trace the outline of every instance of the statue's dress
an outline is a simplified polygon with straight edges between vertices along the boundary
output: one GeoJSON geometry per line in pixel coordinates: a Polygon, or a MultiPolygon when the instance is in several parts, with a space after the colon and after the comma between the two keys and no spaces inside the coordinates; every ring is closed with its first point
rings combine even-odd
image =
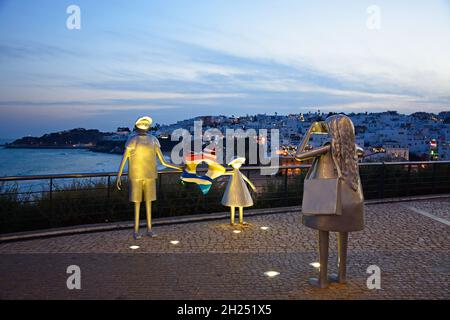
{"type": "Polygon", "coordinates": [[[232,207],[246,207],[253,206],[253,201],[245,181],[242,176],[242,173],[237,169],[233,169],[230,180],[226,188],[226,190],[222,199],[222,205],[232,207]]]}
{"type": "MultiPolygon", "coordinates": [[[[341,180],[341,200],[342,208],[341,215],[302,215],[302,223],[306,226],[315,229],[324,231],[347,232],[364,230],[364,209],[362,188],[360,181],[356,191],[351,188],[344,180],[341,180]]],[[[331,155],[331,151],[326,152],[326,153],[316,157],[310,169],[309,175],[309,179],[316,179],[337,178],[338,174],[333,160],[331,155]]],[[[326,197],[328,195],[324,194],[320,196],[326,197]]]]}

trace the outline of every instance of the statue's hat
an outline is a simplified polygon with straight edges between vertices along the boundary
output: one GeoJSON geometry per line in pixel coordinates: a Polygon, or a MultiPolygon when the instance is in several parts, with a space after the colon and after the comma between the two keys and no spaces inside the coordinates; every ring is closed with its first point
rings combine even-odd
{"type": "Polygon", "coordinates": [[[149,130],[152,123],[152,118],[151,118],[147,116],[143,116],[145,117],[140,117],[135,123],[136,128],[143,130],[149,130]]]}
{"type": "Polygon", "coordinates": [[[246,158],[245,157],[233,157],[229,163],[227,164],[231,166],[235,163],[237,163],[244,164],[246,160],[246,158]]]}

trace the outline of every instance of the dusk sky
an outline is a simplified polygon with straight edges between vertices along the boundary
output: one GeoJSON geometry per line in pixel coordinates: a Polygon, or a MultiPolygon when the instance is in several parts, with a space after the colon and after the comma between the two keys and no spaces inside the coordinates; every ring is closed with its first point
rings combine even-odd
{"type": "Polygon", "coordinates": [[[302,1],[296,0],[192,1],[34,0],[0,0],[0,138],[12,138],[80,127],[114,130],[119,126],[131,126],[140,115],[151,115],[155,122],[167,124],[198,115],[276,113],[285,114],[319,110],[347,112],[397,110],[405,114],[419,111],[438,112],[450,109],[450,1],[392,1],[302,1]],[[73,3],[81,8],[81,30],[68,30],[66,8],[73,3]],[[368,8],[376,4],[380,14],[375,27],[367,21],[374,16],[368,8]]]}

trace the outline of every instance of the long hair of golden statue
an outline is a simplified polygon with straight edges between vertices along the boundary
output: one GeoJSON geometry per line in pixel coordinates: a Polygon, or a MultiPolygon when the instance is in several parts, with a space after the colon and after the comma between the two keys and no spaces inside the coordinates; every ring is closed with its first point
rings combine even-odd
{"type": "Polygon", "coordinates": [[[355,130],[352,122],[346,115],[335,115],[325,119],[328,126],[328,130],[331,137],[331,149],[332,155],[340,169],[344,180],[355,192],[359,186],[360,180],[358,168],[358,163],[355,142],[355,130]]]}

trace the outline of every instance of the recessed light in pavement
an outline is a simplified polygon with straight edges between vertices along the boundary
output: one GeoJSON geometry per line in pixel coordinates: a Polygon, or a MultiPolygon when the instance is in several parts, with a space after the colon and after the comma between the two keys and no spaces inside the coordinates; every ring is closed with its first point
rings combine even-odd
{"type": "Polygon", "coordinates": [[[173,245],[175,245],[179,244],[179,241],[178,240],[174,240],[172,241],[169,242],[173,245]]]}
{"type": "Polygon", "coordinates": [[[265,275],[270,278],[272,278],[278,276],[280,273],[276,271],[270,270],[272,271],[268,271],[264,272],[264,276],[265,275]]]}
{"type": "Polygon", "coordinates": [[[320,268],[320,263],[318,262],[313,262],[311,263],[310,264],[310,265],[317,269],[320,268]]]}
{"type": "Polygon", "coordinates": [[[129,248],[133,250],[139,249],[141,247],[137,245],[131,245],[129,248]]]}
{"type": "Polygon", "coordinates": [[[233,230],[233,233],[237,234],[242,232],[240,231],[242,230],[233,230]]]}
{"type": "Polygon", "coordinates": [[[267,230],[270,228],[266,226],[263,226],[259,228],[262,230],[267,230]]]}

